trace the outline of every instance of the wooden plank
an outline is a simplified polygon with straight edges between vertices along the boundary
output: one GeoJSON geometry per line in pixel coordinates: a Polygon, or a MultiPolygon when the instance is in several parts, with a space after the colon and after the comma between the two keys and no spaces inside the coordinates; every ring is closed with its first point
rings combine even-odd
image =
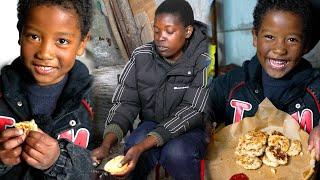
{"type": "Polygon", "coordinates": [[[133,16],[130,6],[127,0],[111,0],[111,7],[115,17],[116,23],[117,21],[118,28],[125,46],[127,54],[130,55],[136,47],[143,45],[140,39],[140,35],[134,19],[133,16]]]}

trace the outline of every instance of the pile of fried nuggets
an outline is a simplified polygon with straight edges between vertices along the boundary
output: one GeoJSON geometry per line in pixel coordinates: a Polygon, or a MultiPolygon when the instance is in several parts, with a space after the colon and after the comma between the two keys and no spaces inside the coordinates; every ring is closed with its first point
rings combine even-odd
{"type": "Polygon", "coordinates": [[[257,130],[255,131],[250,131],[239,138],[239,141],[235,151],[236,157],[236,163],[246,169],[258,169],[264,164],[271,167],[277,167],[280,165],[287,165],[289,156],[295,156],[299,154],[302,150],[301,142],[298,140],[289,139],[281,133],[277,131],[274,131],[270,134],[257,130]]]}

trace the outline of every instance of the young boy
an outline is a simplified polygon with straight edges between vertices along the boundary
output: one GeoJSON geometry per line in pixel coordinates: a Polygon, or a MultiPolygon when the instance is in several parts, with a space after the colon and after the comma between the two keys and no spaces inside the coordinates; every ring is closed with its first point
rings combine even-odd
{"type": "Polygon", "coordinates": [[[310,133],[309,149],[315,148],[317,153],[317,159],[319,160],[320,129],[318,125],[320,108],[319,100],[320,96],[320,90],[319,71],[312,68],[309,62],[302,57],[309,49],[310,36],[312,28],[312,20],[310,4],[307,0],[259,0],[255,8],[253,15],[254,20],[252,33],[253,37],[253,44],[256,48],[256,55],[249,61],[245,61],[242,67],[234,70],[224,76],[217,78],[213,81],[208,102],[208,113],[214,121],[227,123],[226,125],[241,121],[245,117],[252,116],[256,113],[258,106],[267,96],[276,107],[292,115],[300,124],[301,128],[310,133]]]}
{"type": "Polygon", "coordinates": [[[1,72],[0,88],[0,179],[89,179],[92,163],[89,151],[85,149],[88,145],[90,137],[92,112],[89,105],[89,91],[91,84],[91,78],[86,67],[80,62],[75,60],[76,56],[83,54],[88,38],[88,33],[90,26],[92,4],[90,0],[74,1],[69,0],[63,1],[41,0],[18,0],[18,17],[19,43],[21,47],[21,54],[12,64],[3,68],[1,72]],[[40,131],[30,131],[26,136],[21,129],[7,127],[14,127],[16,122],[35,120],[40,131]]]}
{"type": "Polygon", "coordinates": [[[190,4],[183,0],[166,0],[156,9],[154,24],[154,41],[136,49],[133,53],[119,80],[119,85],[113,97],[114,106],[110,110],[106,123],[104,139],[102,145],[93,151],[92,157],[96,162],[108,156],[111,146],[120,141],[127,132],[132,129],[133,122],[138,114],[141,122],[125,141],[125,157],[122,163],[128,163],[128,170],[116,175],[125,176],[131,172],[132,179],[145,179],[158,162],[166,169],[168,173],[176,179],[200,179],[200,160],[204,155],[206,145],[203,127],[203,111],[208,94],[207,83],[207,68],[210,58],[207,53],[209,40],[206,34],[207,30],[203,24],[194,20],[193,12],[190,4]]]}

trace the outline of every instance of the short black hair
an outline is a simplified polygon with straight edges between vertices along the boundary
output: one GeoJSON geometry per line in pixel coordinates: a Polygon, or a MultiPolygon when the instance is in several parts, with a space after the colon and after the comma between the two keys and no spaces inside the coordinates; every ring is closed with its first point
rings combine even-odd
{"type": "Polygon", "coordinates": [[[29,10],[33,7],[44,5],[56,6],[64,8],[68,10],[75,10],[75,11],[78,16],[79,20],[79,26],[81,30],[81,37],[83,38],[87,35],[89,31],[91,26],[92,14],[92,0],[19,0],[18,3],[17,9],[18,13],[18,20],[17,27],[20,34],[21,34],[26,18],[28,15],[29,10]]]}
{"type": "Polygon", "coordinates": [[[307,0],[258,0],[255,8],[253,14],[253,28],[257,33],[260,29],[262,22],[263,19],[267,13],[274,10],[279,11],[285,11],[290,12],[297,15],[302,18],[303,24],[303,34],[304,38],[308,41],[310,40],[310,35],[312,32],[312,14],[311,3],[307,0]]]}
{"type": "Polygon", "coordinates": [[[156,16],[160,14],[166,13],[171,14],[177,15],[179,19],[185,27],[190,26],[188,25],[193,25],[194,21],[194,14],[191,6],[187,1],[183,0],[165,0],[160,4],[156,10],[155,15],[156,16]]]}

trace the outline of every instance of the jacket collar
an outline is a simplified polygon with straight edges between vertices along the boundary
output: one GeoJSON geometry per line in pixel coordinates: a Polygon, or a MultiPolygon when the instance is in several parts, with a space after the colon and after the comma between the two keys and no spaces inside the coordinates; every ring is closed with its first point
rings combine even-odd
{"type": "MultiPolygon", "coordinates": [[[[287,104],[303,95],[305,90],[310,82],[311,82],[317,78],[319,78],[319,73],[318,71],[314,71],[311,64],[306,60],[302,58],[302,59],[295,69],[294,69],[287,75],[286,76],[290,82],[290,86],[286,92],[281,98],[278,102],[273,102],[275,103],[281,107],[282,106],[286,104],[287,104]]],[[[249,61],[245,61],[243,65],[245,73],[245,82],[248,83],[249,87],[256,89],[258,88],[262,89],[262,67],[256,55],[249,61]]]]}
{"type": "MultiPolygon", "coordinates": [[[[12,108],[17,111],[18,116],[23,119],[28,119],[30,115],[30,109],[29,109],[24,89],[23,87],[27,84],[25,83],[33,81],[30,74],[26,69],[21,58],[20,58],[15,59],[11,65],[6,66],[2,68],[1,73],[2,86],[3,94],[12,108]],[[22,109],[16,109],[16,101],[20,101],[25,105],[20,108],[22,109]]],[[[80,61],[76,60],[74,66],[71,70],[68,75],[68,80],[61,94],[57,103],[57,109],[55,113],[59,114],[63,114],[79,106],[81,104],[77,101],[80,99],[81,100],[85,94],[89,89],[91,85],[92,78],[89,74],[88,69],[80,61]]]]}

